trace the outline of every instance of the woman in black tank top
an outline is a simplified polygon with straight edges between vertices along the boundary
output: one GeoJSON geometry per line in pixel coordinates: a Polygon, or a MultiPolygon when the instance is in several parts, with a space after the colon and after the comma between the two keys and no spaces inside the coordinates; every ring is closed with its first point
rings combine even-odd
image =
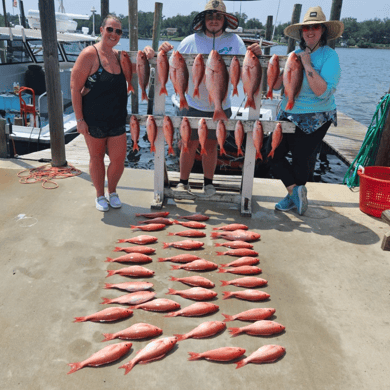
{"type": "Polygon", "coordinates": [[[85,48],[80,54],[73,68],[71,78],[72,103],[77,121],[77,131],[84,136],[90,155],[89,169],[91,178],[96,190],[96,208],[101,211],[108,211],[110,206],[114,208],[121,208],[121,203],[116,192],[116,188],[124,170],[124,162],[126,157],[127,145],[126,131],[125,127],[127,114],[127,89],[126,80],[120,65],[120,53],[113,47],[119,43],[122,32],[120,19],[109,14],[103,21],[100,29],[101,39],[96,45],[85,48]],[[107,149],[110,161],[107,171],[108,193],[104,194],[105,172],[104,158],[107,149]]]}

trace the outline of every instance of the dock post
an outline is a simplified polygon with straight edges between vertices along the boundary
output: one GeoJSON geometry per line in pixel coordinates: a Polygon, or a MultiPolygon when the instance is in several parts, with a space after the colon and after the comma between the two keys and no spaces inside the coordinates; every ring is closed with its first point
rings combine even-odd
{"type": "MultiPolygon", "coordinates": [[[[299,23],[301,14],[302,4],[295,4],[293,10],[291,22],[291,24],[294,24],[299,23]]],[[[288,43],[287,54],[295,50],[296,42],[293,38],[289,38],[288,41],[288,43]]]]}
{"type": "Polygon", "coordinates": [[[0,118],[0,158],[5,158],[9,157],[8,152],[7,144],[6,127],[6,119],[4,119],[0,118]]]}
{"type": "MultiPolygon", "coordinates": [[[[273,15],[269,15],[267,18],[266,30],[265,39],[269,41],[272,39],[273,15]]],[[[262,73],[261,92],[266,95],[267,89],[267,68],[262,68],[262,73]]],[[[270,47],[266,47],[265,49],[264,47],[263,54],[266,55],[270,55],[270,47]]]]}
{"type": "Polygon", "coordinates": [[[388,110],[386,119],[383,130],[375,163],[376,166],[381,166],[390,167],[390,110],[388,110]]]}
{"type": "Polygon", "coordinates": [[[101,0],[101,18],[102,22],[103,20],[109,13],[109,0],[101,0]]]}
{"type": "MultiPolygon", "coordinates": [[[[331,9],[330,18],[329,20],[335,20],[339,21],[340,19],[341,14],[342,2],[344,0],[333,0],[331,9]]],[[[331,48],[335,49],[335,46],[336,40],[331,40],[327,43],[331,48]]]]}
{"type": "MultiPolygon", "coordinates": [[[[129,23],[129,45],[130,51],[138,52],[138,0],[129,0],[129,19],[128,17],[129,23]]],[[[138,109],[138,100],[139,96],[138,89],[138,76],[136,72],[133,72],[132,79],[132,84],[134,88],[134,92],[132,92],[131,98],[132,114],[138,114],[139,110],[138,109]]]]}

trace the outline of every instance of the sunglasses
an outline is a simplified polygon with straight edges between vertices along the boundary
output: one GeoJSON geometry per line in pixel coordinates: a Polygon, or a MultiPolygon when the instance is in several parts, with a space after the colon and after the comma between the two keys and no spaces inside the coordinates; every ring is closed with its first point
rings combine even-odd
{"type": "Polygon", "coordinates": [[[304,32],[308,32],[306,31],[312,30],[316,31],[320,29],[321,29],[322,25],[320,24],[316,24],[314,25],[308,25],[302,26],[302,31],[304,32]]]}
{"type": "Polygon", "coordinates": [[[123,32],[122,29],[115,29],[112,27],[106,27],[106,31],[109,33],[113,33],[115,30],[115,33],[119,36],[121,36],[123,32]]]}

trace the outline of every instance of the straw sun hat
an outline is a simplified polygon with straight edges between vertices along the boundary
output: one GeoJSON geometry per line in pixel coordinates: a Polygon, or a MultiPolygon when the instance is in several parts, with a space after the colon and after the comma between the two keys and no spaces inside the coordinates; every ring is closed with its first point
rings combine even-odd
{"type": "Polygon", "coordinates": [[[222,0],[211,0],[205,5],[205,10],[199,13],[194,19],[192,25],[193,30],[198,31],[202,29],[202,23],[205,17],[206,13],[211,11],[218,12],[224,15],[228,23],[227,27],[233,30],[237,28],[239,23],[238,18],[226,12],[226,7],[222,0]]]}
{"type": "Polygon", "coordinates": [[[328,40],[336,39],[341,36],[344,30],[344,26],[343,22],[339,21],[326,21],[326,17],[321,8],[322,7],[316,6],[318,7],[313,7],[308,10],[305,15],[302,23],[293,24],[285,28],[284,33],[287,36],[299,41],[301,39],[300,32],[301,27],[305,25],[324,24],[327,28],[328,40]]]}

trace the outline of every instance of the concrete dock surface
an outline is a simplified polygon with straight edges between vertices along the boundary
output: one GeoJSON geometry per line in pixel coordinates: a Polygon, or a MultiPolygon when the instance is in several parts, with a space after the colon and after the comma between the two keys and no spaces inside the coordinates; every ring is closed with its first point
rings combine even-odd
{"type": "MultiPolygon", "coordinates": [[[[155,271],[155,275],[147,280],[153,283],[157,298],[172,298],[184,308],[195,302],[175,295],[166,295],[168,288],[183,290],[190,287],[170,280],[170,276],[182,277],[201,274],[182,270],[170,270],[173,263],[158,262],[157,258],[176,255],[186,251],[173,248],[163,249],[163,243],[185,239],[167,234],[184,230],[181,225],[173,225],[157,232],[134,231],[129,227],[143,221],[134,213],[149,212],[153,196],[153,171],[126,169],[117,189],[124,207],[104,213],[97,211],[94,204],[95,192],[86,166],[81,166],[82,175],[58,180],[59,188],[45,191],[39,183],[26,185],[20,184],[17,172],[43,163],[15,159],[0,161],[0,184],[2,199],[0,207],[1,234],[0,332],[2,336],[0,360],[1,389],[51,390],[56,389],[154,389],[187,390],[204,389],[220,390],[233,389],[383,390],[389,388],[390,337],[389,282],[390,253],[381,250],[382,237],[390,228],[382,221],[360,212],[359,193],[339,184],[308,183],[309,209],[303,217],[294,212],[276,212],[273,205],[286,195],[281,181],[255,178],[252,205],[252,218],[240,217],[239,206],[231,204],[171,200],[162,208],[175,218],[197,212],[208,215],[204,248],[195,252],[201,257],[219,264],[234,261],[236,257],[218,256],[214,244],[225,240],[211,240],[212,229],[228,223],[244,223],[262,236],[254,245],[263,271],[259,276],[268,280],[268,285],[258,289],[270,293],[270,299],[262,302],[249,302],[234,298],[222,300],[222,292],[244,290],[233,286],[221,287],[220,280],[231,280],[241,276],[214,272],[201,273],[216,284],[218,312],[204,317],[166,317],[162,314],[138,310],[128,319],[111,323],[73,323],[74,317],[89,315],[113,305],[101,305],[102,299],[118,297],[126,292],[104,289],[104,284],[138,280],[115,275],[106,279],[107,270],[123,268],[127,265],[105,262],[106,257],[117,257],[125,253],[113,251],[116,246],[129,246],[133,244],[118,244],[116,240],[147,234],[158,236],[158,243],[147,245],[156,248],[152,263],[144,266],[155,271]],[[103,343],[102,333],[114,333],[139,322],[147,322],[163,329],[163,337],[186,333],[205,321],[223,320],[222,313],[235,314],[255,307],[272,307],[277,310],[271,319],[285,326],[284,333],[266,337],[242,335],[233,338],[227,330],[209,339],[189,339],[182,341],[163,359],[145,365],[137,364],[127,376],[118,367],[133,358],[150,340],[134,341],[130,353],[116,362],[96,368],[86,367],[70,375],[68,363],[83,361],[107,345],[123,342],[119,339],[103,343]],[[277,344],[286,348],[286,355],[272,364],[249,364],[237,370],[235,363],[216,363],[205,360],[188,361],[189,352],[201,352],[226,346],[245,347],[247,357],[262,345],[277,344]]],[[[227,321],[227,328],[246,326],[249,322],[227,321]]]]}

